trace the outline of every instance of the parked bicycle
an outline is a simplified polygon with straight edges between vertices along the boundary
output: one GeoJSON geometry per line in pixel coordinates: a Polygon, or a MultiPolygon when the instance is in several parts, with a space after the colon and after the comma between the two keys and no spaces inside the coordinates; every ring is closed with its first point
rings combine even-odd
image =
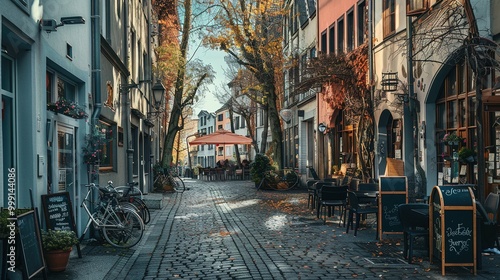
{"type": "Polygon", "coordinates": [[[300,185],[300,177],[298,173],[293,169],[286,169],[282,170],[275,171],[275,170],[265,172],[264,176],[259,184],[257,188],[260,189],[271,189],[280,191],[284,191],[292,189],[300,185]]]}
{"type": "Polygon", "coordinates": [[[179,173],[178,169],[174,167],[175,168],[164,168],[162,172],[158,174],[154,182],[155,186],[159,185],[164,186],[171,186],[176,192],[180,192],[182,193],[187,190],[187,189],[184,182],[179,175],[179,173]]]}
{"type": "Polygon", "coordinates": [[[134,246],[140,241],[143,235],[144,227],[144,222],[136,211],[129,207],[120,204],[118,198],[121,195],[113,188],[108,186],[102,187],[96,185],[93,183],[85,186],[89,188],[81,205],[90,217],[79,241],[82,241],[91,224],[102,233],[107,242],[116,247],[127,248],[134,246]],[[94,189],[99,192],[99,198],[96,203],[92,203],[93,193],[94,189]],[[94,211],[90,212],[93,207],[94,211]]]}
{"type": "MultiPolygon", "coordinates": [[[[120,194],[119,199],[120,203],[126,202],[130,203],[136,207],[140,216],[141,216],[145,225],[150,222],[150,213],[149,209],[143,199],[142,193],[137,186],[139,182],[131,182],[126,186],[122,186],[114,187],[115,190],[120,194]]],[[[113,182],[108,180],[108,186],[112,187],[113,182]]]]}

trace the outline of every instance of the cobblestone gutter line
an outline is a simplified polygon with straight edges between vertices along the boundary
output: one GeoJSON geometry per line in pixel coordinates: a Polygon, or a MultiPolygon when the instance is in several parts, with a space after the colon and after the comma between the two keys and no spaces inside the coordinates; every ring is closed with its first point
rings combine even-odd
{"type": "Polygon", "coordinates": [[[236,214],[229,206],[221,192],[214,188],[211,188],[211,195],[216,199],[224,203],[217,203],[216,207],[227,228],[234,243],[249,270],[249,272],[253,277],[259,275],[264,279],[283,279],[282,272],[266,252],[260,247],[259,242],[250,232],[245,223],[243,223],[241,218],[236,216],[236,214]],[[254,250],[256,254],[250,252],[254,250]]]}
{"type": "Polygon", "coordinates": [[[115,263],[114,268],[108,272],[104,279],[108,280],[123,279],[141,279],[152,272],[155,274],[159,272],[159,266],[160,262],[154,261],[163,258],[163,251],[164,245],[161,243],[167,243],[169,240],[161,240],[161,236],[170,236],[173,226],[174,217],[180,205],[182,194],[178,193],[173,193],[164,209],[155,210],[154,217],[148,225],[146,225],[146,230],[140,243],[134,247],[136,249],[132,256],[126,257],[122,257],[115,263]]]}

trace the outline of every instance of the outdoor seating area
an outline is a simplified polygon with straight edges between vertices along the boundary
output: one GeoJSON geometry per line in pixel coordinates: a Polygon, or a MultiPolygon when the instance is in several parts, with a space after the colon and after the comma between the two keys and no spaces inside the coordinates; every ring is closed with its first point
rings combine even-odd
{"type": "MultiPolygon", "coordinates": [[[[443,193],[470,194],[470,200],[472,205],[468,205],[467,198],[447,198],[443,200],[443,195],[437,195],[408,201],[407,195],[406,176],[384,176],[381,183],[360,183],[353,186],[344,179],[339,185],[337,180],[313,179],[307,181],[307,206],[325,225],[329,221],[328,217],[332,217],[332,222],[344,227],[347,235],[353,230],[356,237],[359,229],[365,220],[369,220],[375,230],[374,240],[393,239],[400,239],[403,246],[402,255],[409,265],[417,259],[424,259],[432,263],[431,259],[440,260],[440,256],[432,255],[431,251],[434,250],[434,255],[445,250],[449,256],[442,266],[442,274],[445,275],[445,267],[456,266],[456,261],[465,266],[470,266],[480,269],[482,265],[482,254],[500,254],[500,244],[498,220],[498,213],[500,201],[499,193],[489,193],[482,204],[472,193],[474,191],[466,186],[454,185],[435,187],[437,189],[443,188],[443,193]],[[439,248],[441,246],[454,246],[447,244],[452,241],[457,243],[471,242],[462,240],[455,236],[447,238],[445,242],[438,241],[449,233],[440,231],[445,226],[450,229],[464,230],[476,240],[477,244],[475,253],[477,261],[467,263],[467,259],[462,260],[460,254],[450,253],[450,249],[439,248]],[[395,180],[390,182],[390,179],[398,179],[403,183],[403,192],[394,187],[395,180]],[[477,219],[471,219],[473,209],[477,209],[477,219]],[[432,210],[441,202],[440,211],[432,210]],[[384,191],[383,183],[388,189],[384,191]],[[449,191],[454,188],[462,190],[449,191]],[[389,178],[389,182],[384,183],[389,178]],[[432,201],[438,199],[442,201],[432,201]],[[432,220],[433,224],[428,223],[432,220]]],[[[467,246],[473,247],[471,243],[467,246]]]]}
{"type": "Polygon", "coordinates": [[[219,167],[221,168],[199,168],[199,179],[206,181],[214,181],[237,180],[250,180],[250,168],[237,168],[233,166],[225,168],[219,167]]]}

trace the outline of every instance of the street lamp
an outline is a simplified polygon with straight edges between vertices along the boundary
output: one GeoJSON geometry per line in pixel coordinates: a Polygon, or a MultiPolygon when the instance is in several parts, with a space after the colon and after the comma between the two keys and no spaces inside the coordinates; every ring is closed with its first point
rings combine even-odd
{"type": "Polygon", "coordinates": [[[320,133],[324,133],[326,131],[327,127],[324,123],[320,123],[318,126],[318,130],[320,133]]]}
{"type": "Polygon", "coordinates": [[[153,112],[149,112],[148,115],[153,115],[153,116],[158,118],[158,131],[157,138],[158,142],[157,149],[157,157],[159,161],[160,155],[161,127],[159,119],[159,115],[164,111],[162,110],[161,109],[161,105],[163,101],[165,93],[165,88],[161,82],[157,81],[151,88],[153,100],[153,107],[157,110],[153,112]]]}
{"type": "Polygon", "coordinates": [[[159,81],[158,81],[153,85],[152,90],[154,102],[154,106],[157,111],[157,112],[154,113],[160,113],[160,107],[163,101],[165,93],[165,88],[161,82],[159,81]]]}

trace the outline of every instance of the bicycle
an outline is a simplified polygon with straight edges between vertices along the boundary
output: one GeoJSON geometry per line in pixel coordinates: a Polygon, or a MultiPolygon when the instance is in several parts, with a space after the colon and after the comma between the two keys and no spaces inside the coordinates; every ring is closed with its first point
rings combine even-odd
{"type": "Polygon", "coordinates": [[[82,241],[86,233],[92,224],[101,231],[107,242],[113,246],[121,248],[128,248],[137,244],[142,238],[144,231],[144,222],[136,211],[129,207],[121,205],[118,200],[119,193],[113,187],[100,187],[93,183],[85,186],[89,188],[81,205],[90,217],[80,239],[82,241]],[[95,205],[95,211],[92,213],[89,208],[92,204],[91,197],[95,188],[99,193],[99,199],[95,205]]]}
{"type": "Polygon", "coordinates": [[[285,191],[290,190],[300,185],[299,181],[300,177],[297,172],[293,169],[286,169],[282,170],[275,171],[273,170],[265,172],[264,176],[256,189],[269,189],[281,191],[285,191]]]}
{"type": "Polygon", "coordinates": [[[155,187],[156,186],[170,186],[172,187],[174,191],[182,193],[187,190],[188,190],[185,185],[184,181],[179,176],[177,168],[164,168],[163,172],[160,172],[157,176],[154,182],[155,187]]]}
{"type": "MultiPolygon", "coordinates": [[[[142,218],[145,225],[150,222],[150,213],[149,209],[143,199],[142,193],[138,187],[137,189],[138,182],[131,182],[126,186],[119,186],[114,188],[120,195],[119,200],[121,204],[125,202],[130,203],[136,207],[138,211],[138,213],[142,218]]],[[[108,180],[108,186],[112,187],[113,182],[108,180]]]]}

